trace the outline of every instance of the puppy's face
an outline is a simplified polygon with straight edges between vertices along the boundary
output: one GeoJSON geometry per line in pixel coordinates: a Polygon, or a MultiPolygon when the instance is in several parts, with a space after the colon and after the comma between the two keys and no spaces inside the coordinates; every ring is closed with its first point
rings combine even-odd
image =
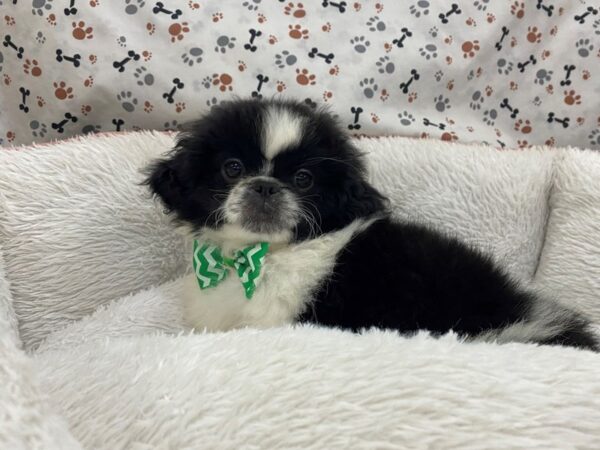
{"type": "Polygon", "coordinates": [[[160,160],[152,166],[148,183],[178,219],[189,224],[197,231],[207,228],[217,232],[232,233],[246,240],[286,241],[304,239],[344,227],[357,218],[370,215],[383,209],[382,198],[364,179],[364,164],[358,152],[330,116],[324,112],[314,112],[302,104],[290,102],[263,102],[250,100],[231,102],[218,107],[180,134],[176,147],[167,159],[160,160]]]}

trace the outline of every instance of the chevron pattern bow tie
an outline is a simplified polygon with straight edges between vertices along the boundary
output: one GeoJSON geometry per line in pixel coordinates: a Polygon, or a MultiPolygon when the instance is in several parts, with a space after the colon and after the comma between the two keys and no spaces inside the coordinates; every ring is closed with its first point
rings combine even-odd
{"type": "Polygon", "coordinates": [[[193,253],[193,268],[201,290],[217,286],[222,281],[225,279],[229,271],[228,267],[235,269],[239,277],[247,299],[251,299],[255,291],[261,276],[261,270],[264,260],[269,248],[269,243],[262,242],[245,248],[236,252],[234,258],[223,257],[219,248],[215,246],[207,244],[201,244],[196,240],[194,240],[193,253]]]}

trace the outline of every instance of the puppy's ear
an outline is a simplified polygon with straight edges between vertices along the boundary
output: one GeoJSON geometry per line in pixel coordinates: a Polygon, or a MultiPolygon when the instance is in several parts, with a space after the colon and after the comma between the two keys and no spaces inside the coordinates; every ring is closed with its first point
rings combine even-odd
{"type": "Polygon", "coordinates": [[[182,198],[182,191],[183,187],[179,179],[176,161],[172,158],[157,161],[148,168],[148,177],[145,182],[153,193],[159,196],[167,208],[171,211],[175,209],[180,205],[182,198]]]}
{"type": "Polygon", "coordinates": [[[342,209],[349,219],[355,219],[361,217],[365,217],[385,211],[387,207],[387,199],[365,180],[360,179],[349,180],[345,189],[345,193],[342,200],[342,209]]]}

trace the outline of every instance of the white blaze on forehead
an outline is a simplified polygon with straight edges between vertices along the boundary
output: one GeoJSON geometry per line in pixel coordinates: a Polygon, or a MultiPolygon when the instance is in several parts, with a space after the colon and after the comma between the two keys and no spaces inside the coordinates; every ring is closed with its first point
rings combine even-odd
{"type": "Polygon", "coordinates": [[[263,154],[267,160],[271,160],[279,153],[287,148],[291,145],[299,143],[302,137],[303,121],[303,117],[296,114],[285,108],[277,106],[271,106],[266,110],[263,126],[263,154]]]}

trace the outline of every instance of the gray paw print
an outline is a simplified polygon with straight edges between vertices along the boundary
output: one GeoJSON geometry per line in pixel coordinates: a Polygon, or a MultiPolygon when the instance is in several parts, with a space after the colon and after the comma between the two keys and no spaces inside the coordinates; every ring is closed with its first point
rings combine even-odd
{"type": "Polygon", "coordinates": [[[389,56],[383,56],[385,57],[380,57],[378,61],[377,60],[376,65],[378,68],[378,72],[382,74],[385,73],[392,74],[395,70],[395,66],[393,62],[391,62],[389,56]]]}
{"type": "Polygon", "coordinates": [[[446,110],[451,108],[451,106],[449,102],[449,99],[444,97],[443,95],[438,95],[440,96],[435,97],[434,101],[435,107],[438,112],[443,112],[446,110]]]}
{"type": "Polygon", "coordinates": [[[256,11],[258,8],[258,6],[261,2],[261,0],[253,0],[249,1],[245,1],[241,4],[250,11],[256,11]]]}
{"type": "Polygon", "coordinates": [[[118,43],[121,47],[125,47],[127,46],[126,42],[126,38],[125,36],[121,36],[116,39],[117,45],[118,43]]]}
{"type": "Polygon", "coordinates": [[[433,38],[437,37],[439,31],[437,27],[433,26],[429,31],[429,33],[433,38]]]}
{"type": "Polygon", "coordinates": [[[151,73],[147,72],[147,68],[145,66],[141,66],[141,67],[135,69],[134,76],[137,80],[138,78],[137,84],[140,86],[146,85],[149,86],[153,85],[154,81],[154,77],[151,73]]]}
{"type": "Polygon", "coordinates": [[[4,62],[4,58],[2,52],[0,52],[0,73],[1,73],[3,68],[2,63],[4,62]]]}
{"type": "Polygon", "coordinates": [[[490,0],[475,0],[473,4],[478,10],[482,11],[486,11],[488,4],[490,0]]]}
{"type": "Polygon", "coordinates": [[[544,85],[545,82],[547,82],[551,81],[553,71],[549,71],[545,69],[541,69],[536,72],[536,77],[534,81],[535,84],[544,85]]]}
{"type": "Polygon", "coordinates": [[[428,60],[432,58],[437,58],[437,46],[433,44],[427,44],[423,47],[419,49],[420,54],[428,60]]]}
{"type": "Polygon", "coordinates": [[[592,131],[588,137],[590,140],[590,144],[596,146],[600,146],[600,129],[596,129],[592,131]]]}
{"type": "Polygon", "coordinates": [[[181,131],[182,127],[183,126],[177,122],[179,121],[175,120],[173,120],[169,122],[165,122],[163,125],[164,130],[167,131],[181,131]]]}
{"type": "Polygon", "coordinates": [[[38,43],[43,44],[46,42],[46,38],[42,32],[40,31],[38,31],[35,38],[38,43]]]}
{"type": "Polygon", "coordinates": [[[483,122],[488,125],[493,127],[498,116],[498,113],[496,109],[491,109],[489,110],[485,110],[483,116],[483,122]]]}
{"type": "Polygon", "coordinates": [[[541,97],[537,96],[533,99],[532,103],[536,106],[539,107],[542,103],[541,97]]]}
{"type": "Polygon", "coordinates": [[[125,12],[130,15],[133,15],[137,13],[139,8],[141,8],[145,5],[145,1],[143,0],[125,0],[126,7],[125,8],[125,12]]]}
{"type": "Polygon", "coordinates": [[[370,45],[370,43],[367,39],[366,41],[364,36],[357,36],[350,40],[350,42],[353,46],[354,50],[359,53],[365,53],[367,49],[370,45]]]}
{"type": "Polygon", "coordinates": [[[222,35],[217,38],[215,49],[215,52],[219,52],[224,53],[229,49],[233,49],[235,46],[236,37],[229,37],[225,35],[222,35]]]}
{"type": "Polygon", "coordinates": [[[32,120],[30,123],[30,127],[32,131],[32,135],[35,137],[39,137],[42,138],[46,135],[47,131],[47,125],[36,120],[32,120]]]}
{"type": "Polygon", "coordinates": [[[181,55],[181,57],[184,63],[191,67],[192,66],[196,63],[201,63],[202,61],[202,57],[203,51],[201,48],[197,47],[192,47],[188,52],[181,55]]]}
{"type": "Polygon", "coordinates": [[[359,85],[363,90],[363,94],[364,94],[366,98],[373,98],[378,89],[378,87],[373,78],[366,78],[364,79],[359,84],[359,85]]]}
{"type": "Polygon", "coordinates": [[[377,16],[373,16],[367,21],[366,25],[369,26],[369,30],[373,32],[377,31],[381,31],[379,32],[385,31],[386,27],[385,23],[377,16]]]}
{"type": "Polygon", "coordinates": [[[102,127],[100,125],[96,125],[88,124],[89,125],[85,125],[81,130],[81,133],[84,134],[91,134],[100,132],[102,127]]]}
{"type": "Polygon", "coordinates": [[[121,93],[117,95],[117,99],[121,104],[124,110],[128,112],[133,112],[138,102],[137,98],[132,98],[132,91],[121,91],[121,93]]]}
{"type": "Polygon", "coordinates": [[[398,114],[399,120],[400,118],[400,123],[404,126],[410,126],[413,122],[414,124],[415,120],[414,116],[406,111],[402,111],[404,112],[398,114]]]}
{"type": "Polygon", "coordinates": [[[441,70],[438,70],[434,75],[435,78],[438,83],[441,79],[442,79],[444,74],[443,73],[441,70]]]}
{"type": "Polygon", "coordinates": [[[51,9],[53,0],[32,0],[32,13],[37,15],[42,16],[45,10],[47,11],[51,9]]]}
{"type": "Polygon", "coordinates": [[[205,87],[203,88],[209,89],[211,86],[212,80],[213,79],[209,76],[206,77],[202,79],[202,85],[205,87]]]}
{"type": "Polygon", "coordinates": [[[284,68],[286,65],[290,66],[294,65],[297,61],[297,57],[286,50],[284,50],[280,54],[276,54],[275,57],[275,65],[280,68],[284,68]]]}
{"type": "Polygon", "coordinates": [[[212,97],[212,99],[206,101],[206,105],[211,108],[217,105],[218,103],[218,101],[216,97],[212,97]]]}
{"type": "Polygon", "coordinates": [[[594,31],[596,35],[600,35],[600,19],[596,19],[593,23],[593,27],[595,31],[594,31]]]}
{"type": "Polygon", "coordinates": [[[420,0],[415,4],[411,5],[409,8],[410,13],[416,17],[418,18],[422,15],[427,16],[429,13],[430,2],[426,0],[420,0]]]}
{"type": "Polygon", "coordinates": [[[481,105],[484,101],[484,97],[480,90],[476,90],[472,95],[472,99],[470,103],[469,104],[470,108],[474,110],[479,110],[481,107],[481,105]]]}
{"type": "Polygon", "coordinates": [[[589,56],[594,47],[591,43],[590,39],[583,39],[583,38],[576,42],[577,53],[582,57],[585,58],[589,56]]]}
{"type": "Polygon", "coordinates": [[[512,72],[514,66],[512,62],[510,62],[503,58],[499,58],[497,62],[498,73],[502,75],[502,74],[507,75],[512,72]]]}

